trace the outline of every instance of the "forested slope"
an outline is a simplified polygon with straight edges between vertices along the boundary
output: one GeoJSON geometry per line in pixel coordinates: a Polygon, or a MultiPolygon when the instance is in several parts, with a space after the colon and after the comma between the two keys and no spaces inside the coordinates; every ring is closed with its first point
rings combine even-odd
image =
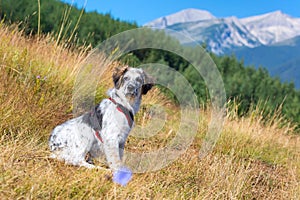
{"type": "Polygon", "coordinates": [[[6,23],[20,23],[20,27],[24,29],[27,34],[31,33],[36,34],[39,30],[43,33],[54,33],[58,39],[64,39],[81,44],[85,43],[89,44],[90,43],[94,45],[113,35],[123,31],[137,27],[138,26],[134,23],[123,22],[117,19],[113,19],[109,13],[104,15],[94,12],[86,12],[56,0],[51,0],[41,1],[39,10],[38,1],[26,0],[2,0],[0,3],[0,16],[6,23]],[[38,25],[40,20],[40,26],[38,25]]]}

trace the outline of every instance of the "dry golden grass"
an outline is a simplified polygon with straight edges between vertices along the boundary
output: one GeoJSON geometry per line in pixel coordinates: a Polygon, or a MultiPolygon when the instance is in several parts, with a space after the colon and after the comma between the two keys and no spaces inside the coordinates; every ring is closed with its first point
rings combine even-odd
{"type": "MultiPolygon", "coordinates": [[[[86,55],[86,51],[71,51],[59,46],[48,36],[36,39],[23,37],[21,33],[12,28],[1,25],[0,30],[0,117],[0,199],[300,199],[300,153],[299,136],[293,135],[291,128],[278,128],[275,118],[271,124],[263,124],[259,117],[233,118],[228,118],[224,126],[221,136],[212,153],[199,160],[199,150],[207,130],[210,113],[208,109],[200,111],[201,118],[197,135],[192,145],[181,157],[167,167],[155,172],[140,174],[134,174],[132,181],[125,187],[121,187],[112,183],[110,175],[105,172],[69,166],[57,161],[48,159],[49,152],[47,142],[50,132],[54,126],[72,117],[72,90],[76,74],[86,55]]],[[[172,137],[170,130],[177,126],[178,109],[155,88],[144,100],[145,105],[159,104],[165,108],[167,121],[162,132],[153,139],[139,139],[131,137],[127,149],[142,148],[146,145],[146,150],[150,150],[155,147],[153,140],[164,143],[172,137]]],[[[100,85],[105,88],[111,85],[110,77],[111,70],[108,70],[100,85]]],[[[137,125],[147,124],[147,118],[142,111],[137,117],[137,125]]],[[[103,89],[98,93],[105,93],[103,89]]]]}

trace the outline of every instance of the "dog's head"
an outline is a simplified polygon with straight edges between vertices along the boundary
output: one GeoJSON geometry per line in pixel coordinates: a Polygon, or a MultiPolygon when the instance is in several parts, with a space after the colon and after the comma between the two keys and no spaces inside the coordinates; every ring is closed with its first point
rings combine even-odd
{"type": "Polygon", "coordinates": [[[153,79],[145,72],[142,69],[138,68],[133,68],[126,66],[122,67],[116,68],[113,74],[113,79],[114,85],[116,89],[122,91],[126,98],[134,98],[139,97],[142,95],[144,95],[153,87],[154,83],[153,79]]]}

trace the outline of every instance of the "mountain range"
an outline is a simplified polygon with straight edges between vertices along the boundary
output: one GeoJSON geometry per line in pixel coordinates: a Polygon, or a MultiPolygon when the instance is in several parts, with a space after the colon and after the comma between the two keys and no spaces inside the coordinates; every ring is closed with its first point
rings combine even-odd
{"type": "MultiPolygon", "coordinates": [[[[223,18],[218,18],[207,11],[195,9],[187,9],[170,15],[161,17],[146,24],[144,26],[166,29],[171,29],[191,37],[197,42],[201,44],[205,43],[207,50],[219,55],[228,55],[235,54],[238,58],[243,60],[246,65],[253,65],[257,67],[262,66],[268,69],[271,75],[280,77],[284,81],[294,81],[296,88],[300,88],[300,18],[294,18],[280,11],[277,11],[261,15],[244,18],[240,19],[234,16],[223,18]]],[[[177,38],[183,45],[195,45],[189,43],[182,38],[177,38]]]]}

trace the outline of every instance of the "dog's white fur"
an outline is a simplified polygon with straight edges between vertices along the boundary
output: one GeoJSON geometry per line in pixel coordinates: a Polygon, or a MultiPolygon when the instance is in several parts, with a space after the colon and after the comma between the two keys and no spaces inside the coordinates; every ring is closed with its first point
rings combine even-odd
{"type": "Polygon", "coordinates": [[[122,159],[125,143],[132,127],[130,127],[128,120],[124,113],[120,112],[117,108],[117,104],[120,104],[133,114],[137,113],[140,107],[142,94],[146,94],[150,90],[153,85],[152,79],[141,69],[126,67],[116,69],[113,75],[113,79],[115,87],[108,92],[109,96],[117,103],[116,105],[111,99],[105,99],[90,112],[59,125],[53,130],[49,138],[49,145],[51,152],[51,157],[63,160],[68,164],[90,168],[96,167],[90,161],[92,160],[86,160],[87,154],[89,154],[90,158],[97,158],[102,156],[105,156],[110,169],[114,171],[120,169],[122,166],[122,159]],[[98,127],[102,142],[96,136],[96,130],[98,127]]]}

